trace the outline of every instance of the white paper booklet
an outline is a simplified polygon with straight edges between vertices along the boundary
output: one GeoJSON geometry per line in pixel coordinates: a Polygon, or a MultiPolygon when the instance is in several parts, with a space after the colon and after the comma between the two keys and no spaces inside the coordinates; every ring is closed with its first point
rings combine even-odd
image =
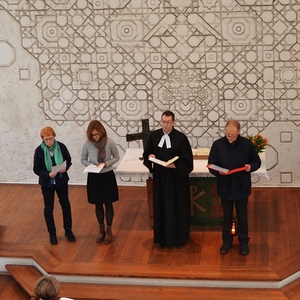
{"type": "Polygon", "coordinates": [[[103,169],[104,165],[103,163],[102,165],[98,167],[97,165],[92,165],[92,164],[88,166],[83,170],[83,173],[98,173],[103,169]]]}
{"type": "Polygon", "coordinates": [[[62,170],[66,168],[66,161],[62,162],[64,163],[54,166],[52,166],[52,171],[53,173],[57,173],[62,170]]]}

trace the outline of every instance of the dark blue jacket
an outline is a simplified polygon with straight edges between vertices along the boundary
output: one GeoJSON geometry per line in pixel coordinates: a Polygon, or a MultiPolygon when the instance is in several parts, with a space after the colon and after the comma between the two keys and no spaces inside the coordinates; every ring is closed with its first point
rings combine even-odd
{"type": "MultiPolygon", "coordinates": [[[[51,179],[49,175],[50,172],[46,169],[46,167],[44,159],[44,152],[40,145],[36,148],[34,155],[33,170],[35,174],[39,176],[39,184],[43,186],[46,186],[51,187],[51,179]]],[[[68,170],[70,167],[72,163],[71,161],[71,157],[67,148],[63,143],[58,142],[60,148],[62,153],[63,160],[66,161],[66,169],[68,170]]],[[[65,173],[58,173],[55,178],[55,182],[56,186],[60,186],[68,182],[69,178],[69,177],[66,171],[65,173]]]]}
{"type": "Polygon", "coordinates": [[[230,175],[220,175],[218,171],[209,169],[211,173],[217,177],[217,192],[218,196],[224,199],[239,200],[248,197],[251,193],[251,173],[259,169],[261,162],[260,158],[255,149],[252,143],[249,139],[239,135],[234,143],[230,143],[225,136],[215,141],[212,146],[209,154],[208,163],[217,165],[230,170],[236,168],[242,167],[246,164],[251,165],[251,172],[242,171],[230,175]]]}

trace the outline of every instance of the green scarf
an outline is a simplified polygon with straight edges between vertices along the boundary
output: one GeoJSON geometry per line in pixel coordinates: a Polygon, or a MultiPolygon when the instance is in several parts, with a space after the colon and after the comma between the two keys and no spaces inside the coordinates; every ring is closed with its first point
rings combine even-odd
{"type": "Polygon", "coordinates": [[[56,165],[63,163],[63,159],[62,154],[58,143],[55,139],[52,147],[50,148],[48,148],[44,141],[41,144],[41,148],[43,149],[44,153],[44,159],[47,170],[50,172],[52,171],[52,161],[50,153],[50,150],[53,150],[54,158],[56,165]]]}

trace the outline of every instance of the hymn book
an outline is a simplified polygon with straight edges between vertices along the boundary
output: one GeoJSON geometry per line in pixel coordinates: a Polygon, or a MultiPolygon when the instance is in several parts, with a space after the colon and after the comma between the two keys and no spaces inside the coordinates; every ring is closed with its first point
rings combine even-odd
{"type": "Polygon", "coordinates": [[[100,172],[103,168],[105,165],[106,164],[101,164],[101,166],[99,166],[91,164],[92,165],[87,166],[84,170],[83,173],[100,173],[100,172]]]}
{"type": "Polygon", "coordinates": [[[225,173],[229,175],[233,173],[234,173],[247,170],[248,166],[247,168],[246,166],[233,169],[229,170],[230,169],[223,168],[219,166],[213,164],[209,164],[208,163],[207,168],[215,170],[220,172],[225,173]]]}
{"type": "Polygon", "coordinates": [[[159,164],[165,167],[169,165],[175,161],[180,157],[178,156],[176,156],[171,159],[167,161],[164,161],[156,158],[150,157],[149,160],[157,164],[159,164]]]}

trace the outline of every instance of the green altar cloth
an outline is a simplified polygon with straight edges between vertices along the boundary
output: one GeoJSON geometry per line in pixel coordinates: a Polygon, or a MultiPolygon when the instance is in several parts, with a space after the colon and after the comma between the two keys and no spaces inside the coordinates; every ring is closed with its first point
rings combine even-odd
{"type": "Polygon", "coordinates": [[[221,203],[220,199],[217,195],[216,190],[216,178],[212,177],[201,178],[197,177],[190,177],[191,204],[191,225],[206,227],[219,226],[222,224],[222,220],[223,216],[221,203]]]}

